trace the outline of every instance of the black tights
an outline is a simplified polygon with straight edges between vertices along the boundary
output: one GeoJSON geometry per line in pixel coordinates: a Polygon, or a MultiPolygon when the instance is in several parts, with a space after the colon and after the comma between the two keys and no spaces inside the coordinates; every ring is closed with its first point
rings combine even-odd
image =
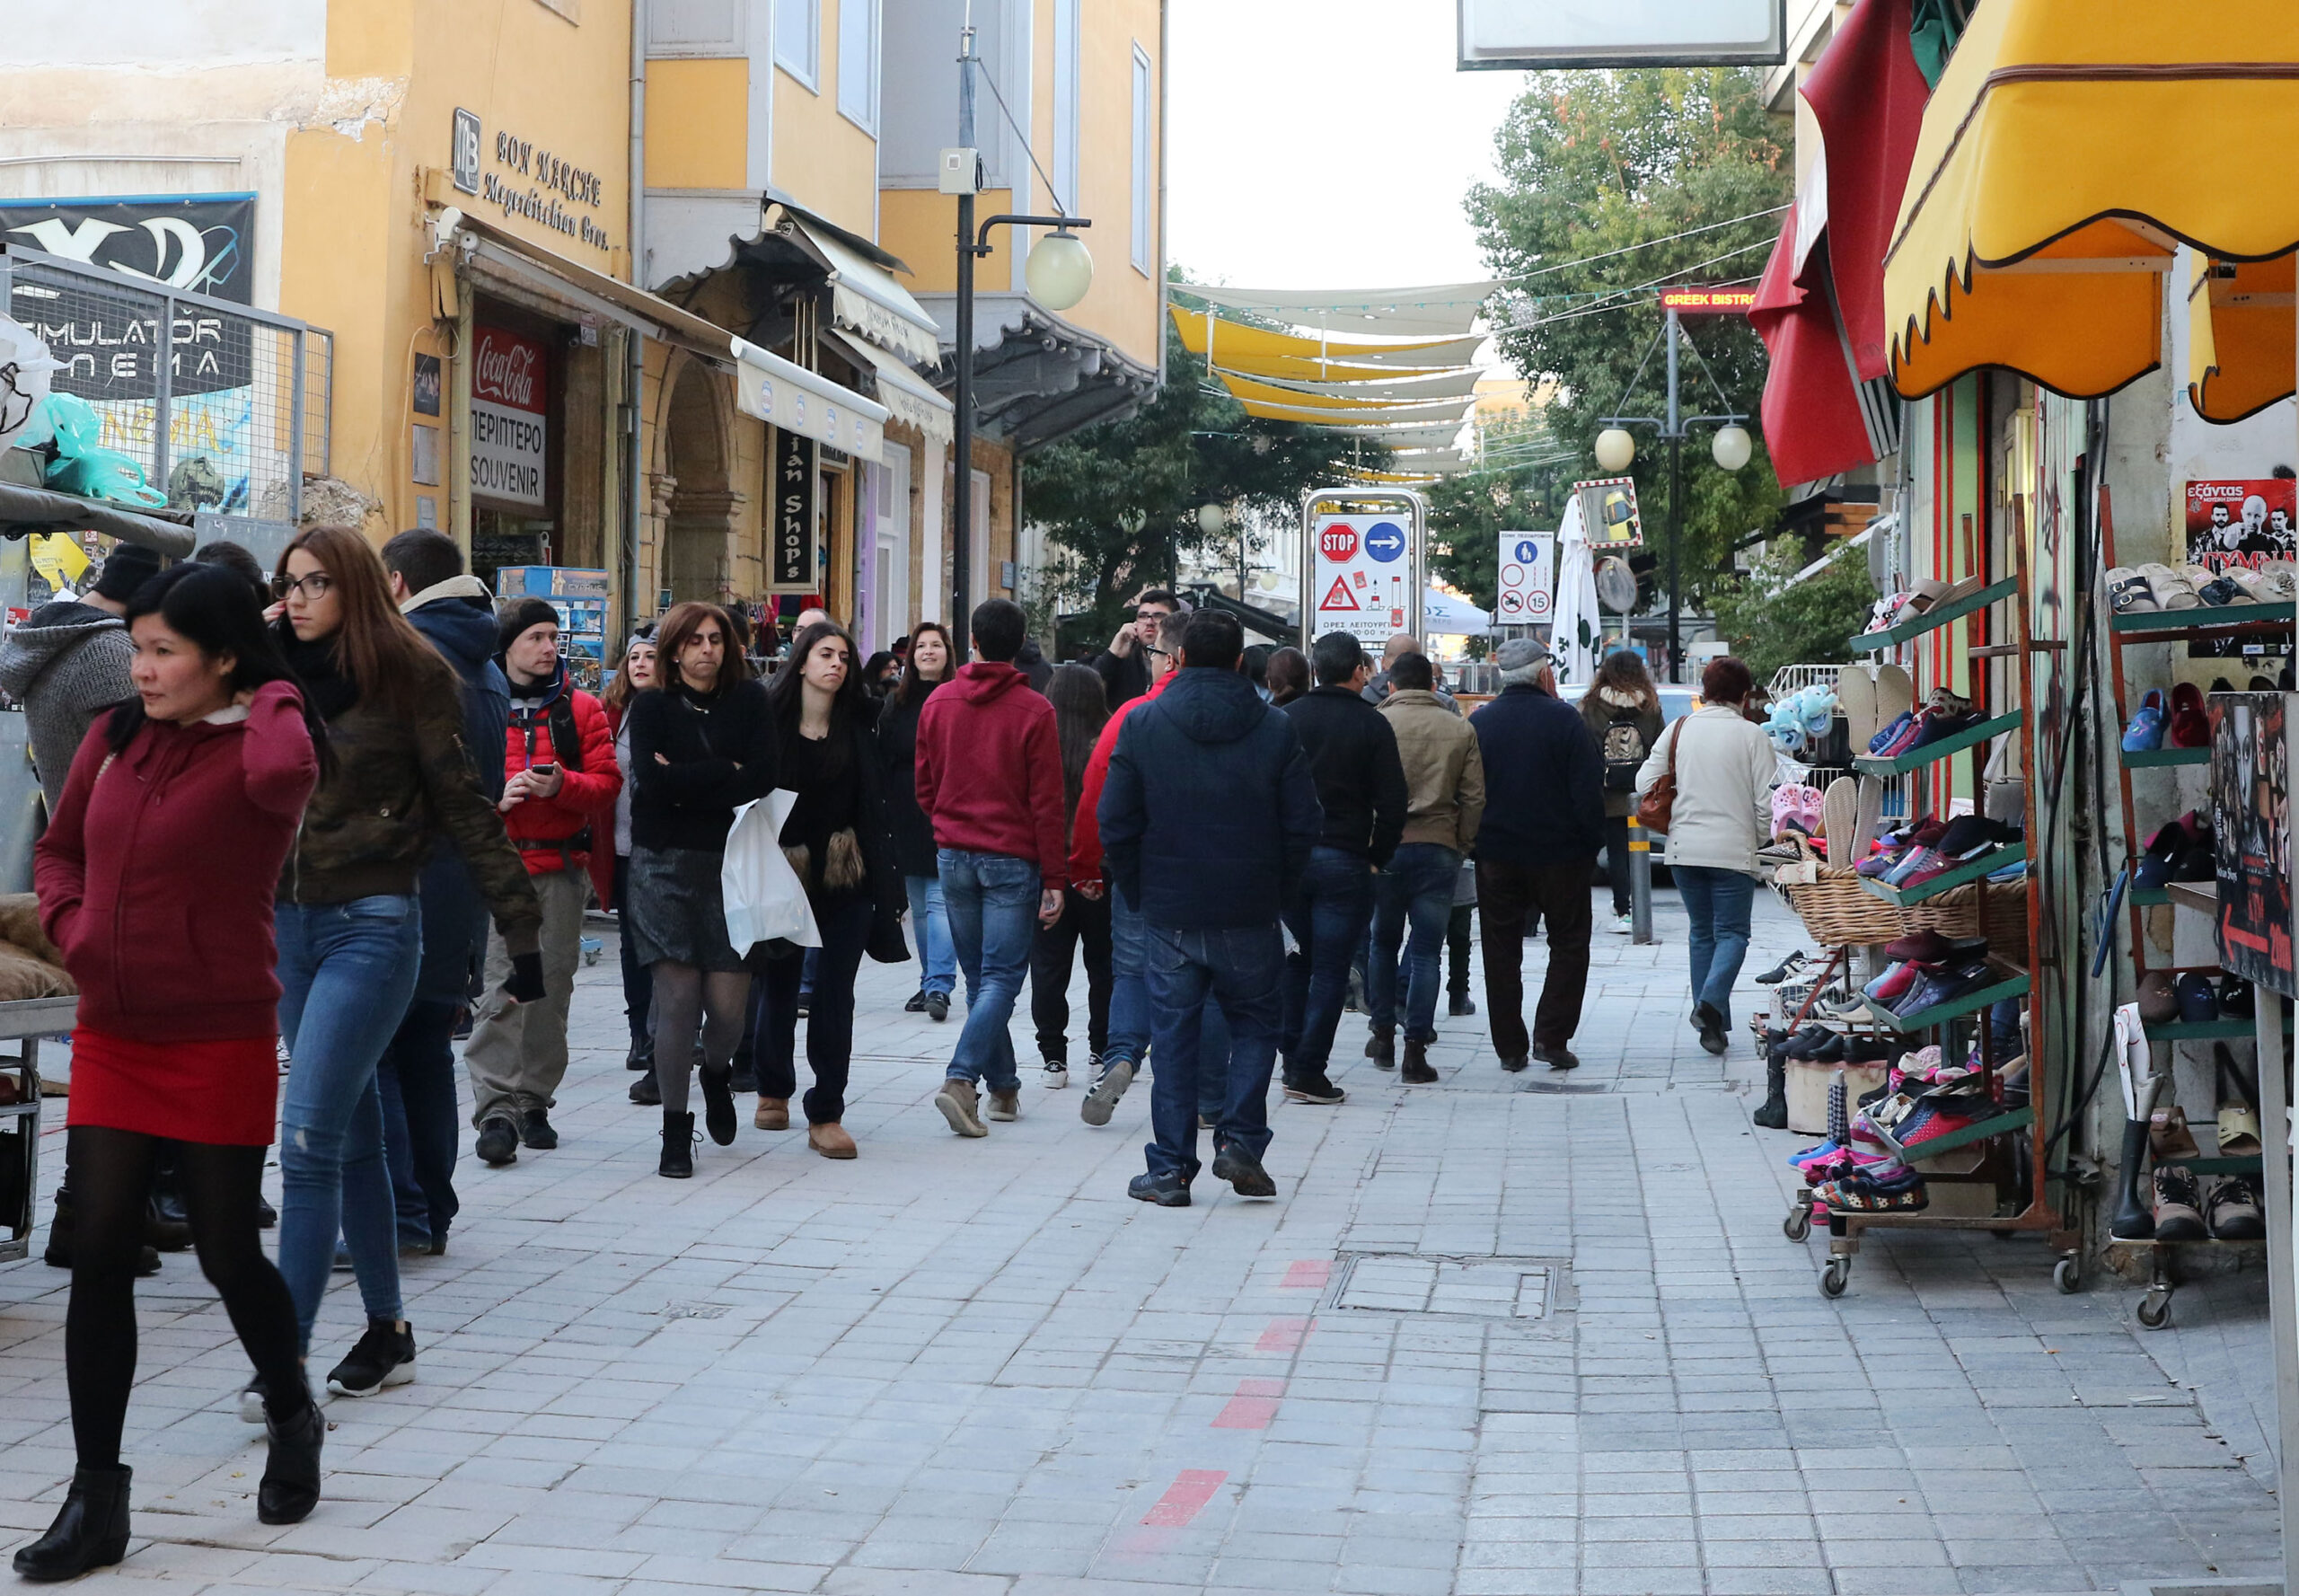
{"type": "MultiPolygon", "coordinates": [[[[84,1468],[117,1467],[136,1363],[135,1269],[141,1247],[156,1137],[112,1128],[80,1125],[68,1130],[67,1168],[73,1207],[73,1274],[66,1322],[66,1374],[78,1464],[84,1468]]],[[[178,1172],[203,1273],[222,1296],[227,1313],[267,1391],[267,1406],[277,1418],[289,1416],[309,1400],[302,1370],[296,1318],[286,1282],[260,1246],[257,1211],[265,1147],[175,1142],[178,1172]]]]}
{"type": "Polygon", "coordinates": [[[742,1039],[747,1016],[751,976],[747,971],[705,972],[692,966],[665,960],[653,964],[652,1016],[656,1080],[665,1114],[687,1111],[694,1052],[700,1047],[702,1067],[716,1072],[727,1071],[735,1050],[742,1039]]]}

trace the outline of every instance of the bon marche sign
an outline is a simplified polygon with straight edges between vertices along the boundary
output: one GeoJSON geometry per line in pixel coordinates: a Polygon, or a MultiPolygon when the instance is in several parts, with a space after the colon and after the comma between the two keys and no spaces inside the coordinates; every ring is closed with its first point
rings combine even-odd
{"type": "Polygon", "coordinates": [[[541,343],[496,327],[477,327],[471,379],[471,480],[473,495],[519,507],[541,507],[546,505],[548,354],[541,343]]]}
{"type": "Polygon", "coordinates": [[[498,129],[492,137],[492,166],[482,162],[481,152],[488,147],[477,113],[459,108],[454,113],[452,173],[455,187],[498,207],[506,216],[522,216],[601,251],[612,247],[608,231],[595,215],[604,200],[604,181],[597,174],[510,132],[498,129]]]}

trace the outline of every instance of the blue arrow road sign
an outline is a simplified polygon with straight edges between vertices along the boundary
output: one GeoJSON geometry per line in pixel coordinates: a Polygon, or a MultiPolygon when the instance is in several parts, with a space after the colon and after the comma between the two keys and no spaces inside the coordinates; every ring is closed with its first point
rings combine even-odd
{"type": "Polygon", "coordinates": [[[1363,546],[1367,553],[1375,560],[1385,563],[1396,560],[1405,551],[1405,540],[1404,531],[1395,523],[1384,521],[1377,523],[1368,528],[1363,536],[1363,546]]]}

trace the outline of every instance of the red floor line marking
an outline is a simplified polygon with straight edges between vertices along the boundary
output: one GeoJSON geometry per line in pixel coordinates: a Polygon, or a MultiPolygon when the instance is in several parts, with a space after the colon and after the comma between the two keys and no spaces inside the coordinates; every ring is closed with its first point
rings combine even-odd
{"type": "Polygon", "coordinates": [[[1255,1430],[1266,1429],[1273,1420],[1285,1388],[1284,1380],[1270,1379],[1248,1379],[1240,1381],[1237,1392],[1212,1422],[1211,1427],[1255,1430]]]}
{"type": "Polygon", "coordinates": [[[1259,1351],[1282,1353],[1297,1351],[1309,1328],[1310,1321],[1306,1318],[1280,1318],[1273,1320],[1259,1338],[1256,1345],[1259,1351]]]}
{"type": "Polygon", "coordinates": [[[1293,1260],[1281,1283],[1281,1289],[1322,1289],[1329,1283],[1332,1267],[1331,1260],[1293,1260]]]}
{"type": "Polygon", "coordinates": [[[1146,1526],[1178,1528],[1188,1525],[1205,1506],[1227,1479],[1226,1471],[1185,1469],[1180,1472],[1175,1482],[1141,1521],[1146,1526]]]}

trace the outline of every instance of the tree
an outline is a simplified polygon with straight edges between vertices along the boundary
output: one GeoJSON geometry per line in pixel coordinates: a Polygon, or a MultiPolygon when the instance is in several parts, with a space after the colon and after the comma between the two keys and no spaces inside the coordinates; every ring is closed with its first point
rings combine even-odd
{"type": "MultiPolygon", "coordinates": [[[[1616,410],[1657,417],[1665,404],[1664,353],[1652,346],[1664,321],[1649,285],[1657,279],[1709,284],[1753,281],[1774,237],[1793,187],[1793,163],[1762,104],[1760,75],[1749,70],[1706,68],[1534,74],[1496,136],[1501,181],[1472,189],[1467,207],[1494,274],[1511,279],[1511,324],[1497,336],[1502,353],[1528,378],[1558,385],[1546,417],[1551,434],[1581,454],[1574,475],[1597,475],[1590,450],[1602,418],[1616,410]]],[[[1688,602],[1704,598],[1731,576],[1732,546],[1775,517],[1782,495],[1760,442],[1754,460],[1737,474],[1713,464],[1702,429],[1686,444],[1683,569],[1688,602]]],[[[1766,369],[1763,348],[1741,317],[1713,317],[1686,322],[1696,355],[1684,355],[1680,387],[1686,414],[1757,413],[1766,369]]],[[[1666,558],[1668,514],[1667,451],[1643,428],[1634,466],[1648,546],[1666,558]]]]}
{"type": "Polygon", "coordinates": [[[1197,527],[1197,511],[1205,502],[1220,503],[1234,513],[1294,514],[1304,489],[1340,483],[1346,465],[1386,463],[1387,452],[1315,427],[1255,419],[1208,375],[1203,359],[1186,351],[1170,322],[1167,330],[1167,378],[1158,396],[1127,419],[1087,428],[1026,457],[1023,469],[1024,511],[1064,556],[1061,569],[1039,574],[1052,593],[1094,611],[1094,631],[1105,636],[1119,624],[1125,602],[1144,585],[1169,580],[1180,553],[1234,541],[1232,531],[1211,540],[1197,527]]]}
{"type": "Polygon", "coordinates": [[[1440,479],[1427,489],[1430,570],[1484,609],[1491,611],[1498,601],[1498,539],[1503,531],[1552,530],[1580,468],[1571,451],[1557,444],[1540,411],[1523,418],[1511,417],[1480,429],[1477,470],[1440,479]]]}
{"type": "Polygon", "coordinates": [[[1749,576],[1721,581],[1713,590],[1718,635],[1748,664],[1758,683],[1765,682],[1783,665],[1847,662],[1849,639],[1861,631],[1876,596],[1863,551],[1837,543],[1825,557],[1820,571],[1797,581],[1802,567],[1797,542],[1783,539],[1749,576]]]}

